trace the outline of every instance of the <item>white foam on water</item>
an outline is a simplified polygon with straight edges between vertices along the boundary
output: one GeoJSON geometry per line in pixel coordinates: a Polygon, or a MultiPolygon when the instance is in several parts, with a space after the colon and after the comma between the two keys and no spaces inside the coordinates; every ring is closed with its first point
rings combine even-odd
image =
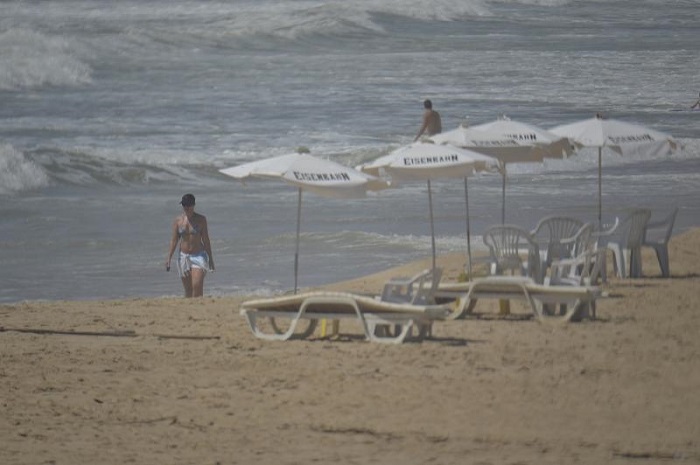
{"type": "Polygon", "coordinates": [[[5,194],[13,194],[23,191],[41,188],[49,185],[49,178],[41,166],[26,158],[24,154],[8,144],[2,144],[0,147],[0,195],[5,194]]]}
{"type": "MultiPolygon", "coordinates": [[[[38,3],[7,0],[0,5],[0,200],[0,225],[6,266],[0,269],[0,300],[181,295],[179,279],[161,269],[173,218],[182,211],[178,201],[186,191],[197,195],[197,210],[208,216],[218,268],[204,286],[210,293],[278,293],[291,288],[298,192],[286,184],[270,180],[243,184],[220,174],[217,169],[308,148],[313,155],[355,167],[412,141],[420,123],[423,98],[431,98],[443,117],[443,129],[455,127],[467,116],[472,125],[490,121],[502,114],[546,128],[603,113],[610,117],[640,123],[673,134],[686,149],[668,156],[603,153],[603,217],[619,216],[634,206],[648,206],[655,215],[679,205],[678,231],[697,224],[700,162],[699,112],[671,111],[689,107],[697,98],[695,67],[698,60],[695,2],[675,2],[672,9],[661,0],[499,0],[435,1],[403,0],[317,1],[243,0],[235,2],[182,0],[126,1],[68,0],[38,3]]],[[[358,276],[431,254],[426,183],[416,182],[347,202],[303,194],[300,283],[314,285],[358,276]]],[[[567,159],[507,166],[506,219],[530,228],[542,214],[571,214],[592,220],[597,214],[598,151],[586,148],[567,159]]],[[[466,251],[463,180],[432,182],[437,253],[466,251]]],[[[481,247],[480,233],[500,220],[502,183],[498,173],[469,178],[470,217],[473,249],[481,247]]]]}
{"type": "Polygon", "coordinates": [[[11,90],[40,88],[46,86],[82,86],[89,85],[92,81],[92,68],[80,56],[75,53],[77,48],[73,41],[60,36],[49,35],[28,29],[16,28],[12,28],[0,32],[0,61],[2,65],[0,69],[0,90],[11,90]]]}

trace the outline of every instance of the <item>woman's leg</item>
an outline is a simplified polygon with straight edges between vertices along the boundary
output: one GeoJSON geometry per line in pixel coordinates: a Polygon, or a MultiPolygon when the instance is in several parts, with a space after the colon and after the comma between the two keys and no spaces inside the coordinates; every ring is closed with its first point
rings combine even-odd
{"type": "Polygon", "coordinates": [[[199,297],[203,296],[203,286],[204,278],[206,273],[203,269],[196,267],[192,267],[191,272],[191,297],[199,297]]]}
{"type": "Polygon", "coordinates": [[[193,296],[193,279],[192,274],[191,272],[181,278],[184,290],[185,295],[186,299],[193,296]]]}

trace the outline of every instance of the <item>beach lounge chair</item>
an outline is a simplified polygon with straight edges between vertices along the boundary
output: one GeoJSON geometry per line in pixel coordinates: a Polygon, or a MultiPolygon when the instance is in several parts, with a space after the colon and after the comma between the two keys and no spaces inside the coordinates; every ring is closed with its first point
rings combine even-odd
{"type": "Polygon", "coordinates": [[[367,339],[371,341],[385,343],[400,343],[411,337],[414,327],[418,330],[415,339],[421,340],[429,336],[432,324],[435,320],[445,319],[450,312],[449,306],[385,302],[371,296],[339,292],[319,292],[312,292],[246,301],[241,304],[240,314],[245,317],[252,332],[258,338],[269,340],[279,340],[300,339],[308,337],[313,333],[318,321],[322,319],[333,321],[345,319],[355,320],[360,323],[367,339]],[[264,332],[258,323],[260,318],[269,318],[272,323],[272,332],[264,332]],[[291,320],[287,330],[280,330],[277,325],[277,320],[291,320]],[[298,322],[303,319],[309,321],[309,325],[302,331],[296,333],[298,322]],[[392,326],[399,328],[393,336],[385,329],[392,326]]]}
{"type": "Polygon", "coordinates": [[[595,318],[596,300],[601,294],[600,288],[589,286],[559,286],[538,284],[532,278],[520,276],[491,276],[462,283],[444,283],[437,290],[436,297],[439,301],[453,299],[457,299],[452,311],[447,318],[452,319],[462,318],[473,311],[478,300],[487,299],[510,300],[522,300],[528,303],[535,317],[541,322],[554,321],[561,322],[578,321],[584,318],[595,318]]]}
{"type": "Polygon", "coordinates": [[[513,272],[517,271],[523,276],[531,277],[537,282],[542,283],[541,262],[539,247],[530,233],[517,226],[511,225],[495,225],[486,230],[482,239],[489,249],[490,255],[490,274],[495,275],[502,275],[509,271],[513,272]]]}
{"type": "Polygon", "coordinates": [[[663,277],[670,277],[670,273],[668,249],[668,243],[670,239],[674,223],[679,209],[675,208],[669,215],[662,220],[648,223],[646,227],[644,239],[642,243],[642,247],[650,247],[655,250],[661,271],[663,277]]]}

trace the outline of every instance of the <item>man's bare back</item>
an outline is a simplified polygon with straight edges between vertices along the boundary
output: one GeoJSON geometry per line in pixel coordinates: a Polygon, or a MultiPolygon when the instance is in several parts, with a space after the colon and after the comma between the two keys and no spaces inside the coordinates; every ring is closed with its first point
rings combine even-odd
{"type": "Polygon", "coordinates": [[[435,134],[441,133],[441,118],[439,113],[432,109],[432,104],[430,100],[425,100],[424,103],[425,110],[423,116],[423,122],[419,131],[414,140],[415,141],[419,139],[423,134],[427,132],[427,135],[431,136],[435,134]]]}

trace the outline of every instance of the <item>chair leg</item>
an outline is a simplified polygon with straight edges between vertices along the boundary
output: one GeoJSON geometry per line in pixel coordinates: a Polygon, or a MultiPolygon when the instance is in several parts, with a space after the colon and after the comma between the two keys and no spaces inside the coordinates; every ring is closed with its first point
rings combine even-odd
{"type": "Polygon", "coordinates": [[[666,245],[660,245],[654,247],[659,264],[661,271],[663,277],[666,278],[670,277],[670,271],[669,262],[668,249],[666,245]]]}
{"type": "Polygon", "coordinates": [[[418,328],[418,338],[419,340],[423,340],[432,337],[432,326],[433,328],[432,322],[428,322],[430,323],[421,324],[417,324],[418,328]]]}
{"type": "Polygon", "coordinates": [[[620,271],[621,269],[620,277],[623,278],[634,277],[632,273],[632,254],[630,249],[622,249],[621,257],[621,266],[620,271]]]}
{"type": "Polygon", "coordinates": [[[584,270],[581,274],[586,285],[596,285],[600,279],[602,283],[606,282],[605,275],[605,255],[604,250],[597,250],[592,254],[590,262],[588,264],[588,269],[584,270]]]}
{"type": "Polygon", "coordinates": [[[395,335],[386,334],[384,330],[377,331],[377,326],[384,326],[388,328],[391,326],[384,324],[378,324],[376,321],[366,320],[366,328],[365,335],[368,340],[376,342],[394,344],[399,344],[403,342],[409,334],[414,324],[413,320],[409,320],[401,323],[397,326],[401,330],[395,335]]]}
{"type": "Polygon", "coordinates": [[[634,249],[630,249],[629,253],[630,271],[630,277],[634,278],[638,278],[642,277],[642,268],[641,251],[639,247],[634,249]]]}
{"type": "Polygon", "coordinates": [[[615,271],[618,277],[622,278],[626,278],[625,260],[624,253],[625,252],[618,247],[610,247],[613,253],[614,265],[615,271]]]}
{"type": "Polygon", "coordinates": [[[602,283],[607,283],[607,256],[606,249],[599,249],[595,256],[596,264],[600,279],[602,283]]]}

